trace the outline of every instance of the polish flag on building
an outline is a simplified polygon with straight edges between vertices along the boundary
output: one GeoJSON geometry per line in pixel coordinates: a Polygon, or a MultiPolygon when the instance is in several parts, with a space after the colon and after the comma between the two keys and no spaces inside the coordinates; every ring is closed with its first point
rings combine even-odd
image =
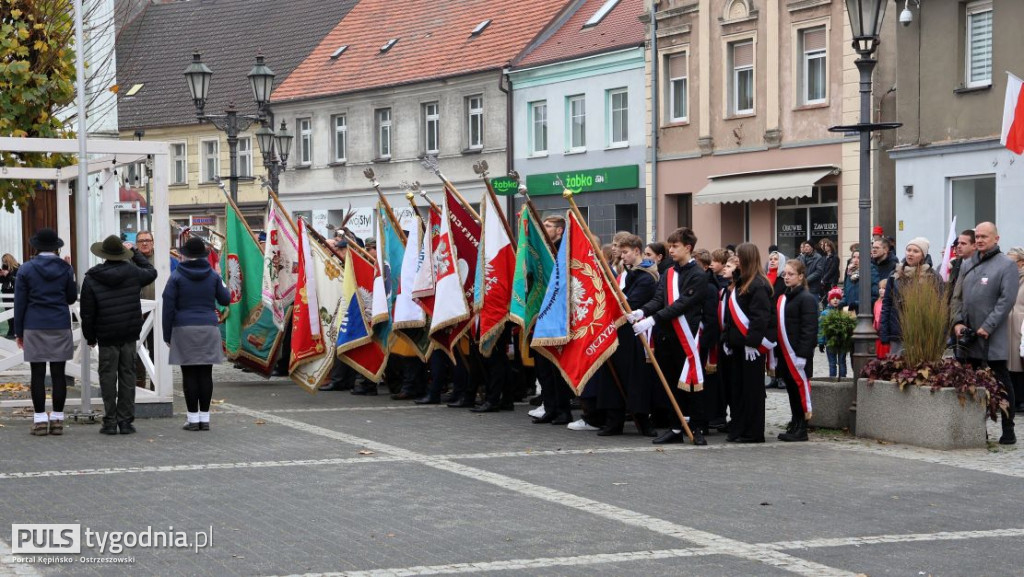
{"type": "Polygon", "coordinates": [[[1006,148],[1019,155],[1024,154],[1024,95],[1022,91],[1023,80],[1008,72],[1008,77],[1004,103],[1003,120],[1001,136],[1001,142],[1006,148]]]}

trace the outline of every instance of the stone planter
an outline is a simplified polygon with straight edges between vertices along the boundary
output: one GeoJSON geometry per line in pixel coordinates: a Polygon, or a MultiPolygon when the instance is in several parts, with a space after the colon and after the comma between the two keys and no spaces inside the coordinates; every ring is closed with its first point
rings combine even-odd
{"type": "Polygon", "coordinates": [[[984,404],[969,399],[962,407],[954,389],[943,389],[933,392],[928,387],[906,386],[902,392],[896,383],[887,381],[875,381],[872,385],[864,378],[857,380],[856,436],[945,450],[986,447],[986,418],[984,404]]]}
{"type": "Polygon", "coordinates": [[[813,415],[809,425],[816,427],[835,429],[847,429],[852,430],[853,420],[850,408],[856,398],[857,390],[853,379],[844,378],[837,381],[833,379],[811,380],[811,396],[813,415]]]}

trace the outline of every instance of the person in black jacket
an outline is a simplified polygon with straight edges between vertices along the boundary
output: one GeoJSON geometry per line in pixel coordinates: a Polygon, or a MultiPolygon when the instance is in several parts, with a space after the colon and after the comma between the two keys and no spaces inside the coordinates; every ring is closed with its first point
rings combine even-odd
{"type": "Polygon", "coordinates": [[[85,275],[81,293],[81,324],[83,336],[90,347],[99,345],[99,380],[104,406],[104,415],[100,433],[109,435],[135,433],[134,418],[136,381],[135,366],[137,344],[143,324],[140,289],[156,281],[157,271],[140,251],[126,248],[118,236],[112,235],[91,246],[91,252],[106,261],[91,268],[85,275]]]}
{"type": "MultiPolygon", "coordinates": [[[[678,228],[667,239],[668,250],[675,264],[660,279],[654,296],[651,301],[628,315],[636,334],[643,333],[659,324],[655,348],[655,358],[670,383],[673,395],[685,413],[689,413],[694,445],[707,445],[704,435],[708,428],[708,420],[703,408],[703,372],[697,340],[706,302],[706,293],[709,287],[706,273],[691,256],[698,238],[690,228],[678,228]]],[[[685,440],[681,422],[667,432],[654,440],[654,444],[679,443],[685,440]]]]}
{"type": "Polygon", "coordinates": [[[836,246],[830,238],[824,238],[819,241],[819,246],[822,252],[822,256],[819,262],[819,267],[821,271],[819,297],[824,299],[831,289],[839,285],[839,261],[836,251],[836,246]]]}
{"type": "MultiPolygon", "coordinates": [[[[623,388],[621,392],[615,383],[605,379],[598,390],[597,409],[606,413],[605,425],[597,432],[599,436],[622,435],[626,409],[632,414],[641,435],[652,437],[656,436],[650,421],[652,386],[655,377],[651,366],[646,362],[642,345],[634,335],[631,325],[624,325],[618,329],[619,346],[610,359],[617,378],[623,388]]],[[[617,280],[631,310],[641,307],[654,297],[659,277],[656,262],[645,259],[641,251],[645,248],[642,239],[634,234],[620,240],[619,254],[624,270],[619,273],[617,280]]]]}
{"type": "Polygon", "coordinates": [[[723,350],[732,369],[728,371],[730,381],[732,418],[727,439],[728,442],[757,443],[764,442],[765,415],[765,398],[764,387],[766,354],[773,347],[776,330],[772,304],[772,291],[761,264],[759,249],[753,243],[745,243],[736,248],[740,266],[733,276],[733,287],[729,292],[726,310],[724,315],[723,350]]]}
{"type": "Polygon", "coordinates": [[[794,260],[787,263],[783,273],[786,287],[784,294],[779,297],[776,312],[779,340],[773,356],[776,363],[776,373],[785,383],[791,408],[792,420],[786,431],[777,436],[779,440],[788,442],[807,441],[807,422],[811,417],[810,379],[813,374],[812,364],[817,333],[818,317],[817,300],[807,291],[806,270],[802,262],[794,260]]]}
{"type": "MultiPolygon", "coordinates": [[[[2,256],[2,267],[0,267],[0,295],[3,295],[5,301],[3,304],[4,308],[12,308],[15,283],[18,270],[20,265],[13,255],[7,253],[2,256]]],[[[11,339],[15,339],[13,317],[7,324],[6,338],[11,339]]]]}

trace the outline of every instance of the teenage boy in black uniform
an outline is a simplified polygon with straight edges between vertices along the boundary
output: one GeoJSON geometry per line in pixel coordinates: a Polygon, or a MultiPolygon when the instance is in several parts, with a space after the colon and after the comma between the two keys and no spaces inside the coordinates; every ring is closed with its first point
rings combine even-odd
{"type": "MultiPolygon", "coordinates": [[[[629,320],[634,323],[634,331],[639,334],[658,324],[655,346],[655,357],[670,385],[673,394],[685,414],[689,415],[695,445],[707,445],[702,431],[707,430],[707,419],[703,406],[703,369],[697,342],[709,287],[706,273],[691,256],[698,239],[690,228],[678,228],[668,237],[666,243],[669,253],[675,264],[662,275],[653,299],[641,308],[630,313],[629,320]]],[[[685,440],[681,423],[676,422],[676,426],[654,440],[654,444],[680,443],[685,440]]]]}

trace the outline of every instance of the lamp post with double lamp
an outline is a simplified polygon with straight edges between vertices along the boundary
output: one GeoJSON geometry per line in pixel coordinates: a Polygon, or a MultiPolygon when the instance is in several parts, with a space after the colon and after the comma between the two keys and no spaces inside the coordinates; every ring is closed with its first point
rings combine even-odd
{"type": "MultiPolygon", "coordinates": [[[[859,133],[860,146],[859,165],[859,243],[863,254],[871,244],[870,228],[872,199],[871,194],[870,147],[871,131],[899,128],[900,123],[872,123],[871,106],[872,74],[877,62],[873,57],[878,45],[886,8],[889,0],[845,0],[853,37],[853,47],[859,56],[855,63],[859,72],[860,117],[859,124],[829,127],[830,132],[859,133]]],[[[871,304],[871,277],[862,275],[858,284],[859,294],[858,321],[853,335],[854,347],[852,358],[854,375],[857,376],[874,355],[874,344],[877,336],[873,326],[873,308],[871,304]]]]}
{"type": "Polygon", "coordinates": [[[232,201],[237,202],[238,179],[237,170],[238,135],[247,130],[256,122],[265,125],[267,118],[267,106],[270,100],[275,74],[266,66],[262,55],[257,55],[255,65],[247,76],[249,78],[257,111],[255,115],[239,115],[232,102],[223,115],[209,115],[204,112],[213,71],[201,61],[201,53],[193,53],[193,61],[184,72],[195,107],[197,120],[201,123],[208,122],[227,135],[229,150],[229,188],[232,201]]]}
{"type": "Polygon", "coordinates": [[[288,157],[293,136],[287,129],[286,122],[282,120],[277,132],[265,125],[256,131],[256,137],[264,162],[264,166],[267,170],[270,178],[270,186],[275,195],[279,193],[279,179],[280,173],[286,170],[288,157]]]}

